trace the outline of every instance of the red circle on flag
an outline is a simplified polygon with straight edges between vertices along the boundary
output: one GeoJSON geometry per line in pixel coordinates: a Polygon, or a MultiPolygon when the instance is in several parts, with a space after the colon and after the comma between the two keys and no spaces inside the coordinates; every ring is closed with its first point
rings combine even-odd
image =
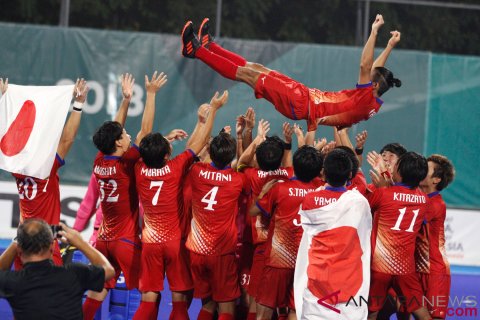
{"type": "Polygon", "coordinates": [[[24,102],[17,116],[8,129],[6,133],[2,138],[0,142],[0,148],[3,153],[7,156],[14,156],[21,152],[24,148],[27,143],[32,132],[35,121],[36,113],[36,108],[34,102],[30,100],[24,102]]]}

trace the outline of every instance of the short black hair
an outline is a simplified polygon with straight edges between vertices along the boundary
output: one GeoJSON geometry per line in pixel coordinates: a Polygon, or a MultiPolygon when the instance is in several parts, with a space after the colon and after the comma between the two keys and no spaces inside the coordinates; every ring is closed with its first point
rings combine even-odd
{"type": "Polygon", "coordinates": [[[93,141],[98,150],[107,155],[113,154],[116,150],[116,141],[120,139],[122,135],[123,131],[123,126],[119,122],[115,121],[106,121],[97,129],[93,136],[93,141]]]}
{"type": "Polygon", "coordinates": [[[33,218],[25,220],[22,224],[20,224],[17,230],[17,242],[18,246],[23,252],[27,256],[35,254],[41,254],[50,248],[53,242],[53,235],[50,227],[45,221],[40,219],[33,218]]]}
{"type": "Polygon", "coordinates": [[[277,136],[273,136],[271,137],[267,137],[256,149],[255,153],[257,162],[261,170],[266,171],[272,171],[278,169],[280,166],[283,158],[285,145],[283,141],[277,136]]]}
{"type": "Polygon", "coordinates": [[[374,82],[378,83],[379,87],[377,93],[380,97],[381,96],[392,87],[401,87],[402,83],[399,79],[395,78],[394,77],[392,72],[386,68],[384,67],[377,67],[374,69],[374,73],[372,78],[372,82],[374,82]]]}
{"type": "Polygon", "coordinates": [[[451,161],[446,157],[442,155],[438,154],[433,154],[427,158],[427,162],[433,162],[435,166],[434,171],[432,177],[436,177],[442,179],[436,186],[436,190],[440,191],[447,187],[453,180],[455,176],[455,170],[453,165],[451,161]]]}
{"type": "Polygon", "coordinates": [[[235,157],[236,153],[236,140],[230,135],[224,132],[220,132],[217,136],[212,139],[209,146],[209,151],[210,157],[212,161],[216,167],[222,169],[229,165],[235,157]]]}
{"type": "Polygon", "coordinates": [[[352,163],[351,179],[356,176],[357,173],[359,168],[359,161],[356,155],[352,149],[346,146],[338,146],[334,148],[336,149],[340,149],[346,152],[350,159],[352,163]]]}
{"type": "Polygon", "coordinates": [[[423,179],[427,176],[428,172],[428,163],[425,157],[415,152],[410,151],[402,155],[399,159],[396,165],[398,174],[402,177],[402,183],[412,188],[416,188],[423,179]]]}
{"type": "Polygon", "coordinates": [[[312,146],[304,145],[295,152],[293,156],[293,166],[295,175],[297,179],[303,182],[309,182],[319,175],[323,165],[323,159],[321,153],[312,146]]]}
{"type": "Polygon", "coordinates": [[[154,168],[161,168],[166,164],[165,156],[170,154],[171,150],[170,148],[170,144],[167,140],[162,134],[158,133],[148,133],[141,141],[139,147],[139,151],[142,158],[147,167],[154,168]]]}
{"type": "Polygon", "coordinates": [[[387,151],[392,153],[398,156],[399,157],[406,153],[407,151],[405,147],[399,143],[390,143],[386,145],[381,149],[380,154],[382,154],[387,151]]]}
{"type": "Polygon", "coordinates": [[[324,168],[324,172],[325,178],[328,184],[334,187],[339,187],[344,186],[351,177],[352,170],[353,166],[351,158],[346,150],[341,148],[336,148],[327,154],[323,164],[324,168]]]}

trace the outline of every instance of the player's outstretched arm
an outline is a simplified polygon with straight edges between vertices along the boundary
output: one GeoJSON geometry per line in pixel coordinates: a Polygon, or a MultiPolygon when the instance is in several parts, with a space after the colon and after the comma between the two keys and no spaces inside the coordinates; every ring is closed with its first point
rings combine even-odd
{"type": "Polygon", "coordinates": [[[262,212],[256,203],[264,197],[273,187],[278,181],[277,179],[273,179],[269,181],[263,186],[261,191],[257,198],[253,201],[251,206],[249,210],[249,215],[252,216],[256,216],[262,214],[262,212]]]}
{"type": "Polygon", "coordinates": [[[243,135],[246,123],[244,114],[237,117],[236,121],[235,132],[236,130],[237,148],[237,154],[236,159],[238,160],[243,153],[244,149],[243,140],[243,135]]]}
{"type": "Polygon", "coordinates": [[[155,112],[155,97],[157,92],[164,86],[167,81],[167,76],[162,72],[157,76],[158,71],[155,71],[150,81],[147,75],[145,75],[146,101],[142,119],[141,128],[136,137],[135,142],[136,145],[139,145],[144,136],[145,136],[151,132],[153,128],[153,123],[155,112]]]}
{"type": "Polygon", "coordinates": [[[363,162],[363,156],[364,146],[368,136],[368,134],[366,130],[364,130],[356,135],[356,139],[355,152],[359,161],[359,166],[361,166],[363,162]]]}
{"type": "Polygon", "coordinates": [[[74,100],[73,109],[64,127],[57,149],[57,153],[63,160],[68,153],[75,139],[80,123],[82,112],[82,108],[87,96],[89,88],[88,88],[86,80],[82,79],[77,79],[74,89],[73,96],[74,100]]]}
{"type": "Polygon", "coordinates": [[[245,119],[245,129],[243,133],[243,150],[247,149],[253,140],[252,133],[255,126],[255,114],[256,116],[254,109],[251,107],[249,107],[246,112],[244,117],[245,119]]]}
{"type": "Polygon", "coordinates": [[[128,109],[133,92],[133,88],[135,80],[131,74],[127,73],[122,75],[122,94],[123,98],[120,106],[114,119],[114,121],[119,122],[123,126],[125,125],[128,109]]]}
{"type": "Polygon", "coordinates": [[[227,103],[228,99],[228,92],[226,89],[221,96],[217,91],[210,101],[210,110],[207,117],[205,124],[203,128],[196,138],[192,141],[190,145],[190,149],[197,155],[207,143],[210,137],[216,115],[218,111],[221,107],[227,103]]]}
{"type": "Polygon", "coordinates": [[[210,104],[206,103],[200,105],[197,112],[197,122],[195,127],[186,145],[186,149],[191,149],[191,143],[197,139],[198,139],[198,136],[203,129],[205,125],[208,115],[210,111],[210,104]]]}
{"type": "Polygon", "coordinates": [[[282,127],[283,131],[284,139],[286,144],[286,148],[285,148],[282,160],[282,165],[285,167],[293,167],[292,148],[292,137],[294,129],[289,123],[285,122],[282,127]]]}
{"type": "Polygon", "coordinates": [[[257,136],[247,148],[238,160],[237,165],[237,169],[241,169],[241,168],[246,166],[250,166],[253,160],[257,146],[263,142],[266,138],[266,135],[270,129],[270,125],[268,121],[261,119],[258,124],[257,136]]]}
{"type": "Polygon", "coordinates": [[[364,47],[361,58],[360,63],[360,70],[358,84],[365,84],[370,82],[370,75],[374,60],[374,52],[375,44],[379,28],[384,24],[383,15],[377,14],[374,22],[372,25],[372,29],[369,37],[364,47]]]}
{"type": "Polygon", "coordinates": [[[401,34],[400,32],[395,30],[390,32],[391,36],[385,48],[382,52],[377,58],[373,64],[372,68],[380,67],[384,67],[389,56],[394,47],[400,42],[401,34]]]}

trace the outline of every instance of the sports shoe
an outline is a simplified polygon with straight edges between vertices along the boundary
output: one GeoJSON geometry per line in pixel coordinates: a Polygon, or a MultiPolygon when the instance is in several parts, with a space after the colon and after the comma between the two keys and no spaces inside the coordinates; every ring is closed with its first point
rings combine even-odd
{"type": "Polygon", "coordinates": [[[196,35],[194,32],[193,25],[192,21],[188,21],[185,25],[182,31],[182,55],[189,58],[195,58],[195,53],[198,47],[200,47],[200,44],[196,35]]]}
{"type": "Polygon", "coordinates": [[[201,46],[208,48],[210,43],[213,41],[213,36],[210,34],[209,29],[209,18],[204,18],[204,19],[201,24],[198,33],[198,39],[200,40],[201,46]]]}

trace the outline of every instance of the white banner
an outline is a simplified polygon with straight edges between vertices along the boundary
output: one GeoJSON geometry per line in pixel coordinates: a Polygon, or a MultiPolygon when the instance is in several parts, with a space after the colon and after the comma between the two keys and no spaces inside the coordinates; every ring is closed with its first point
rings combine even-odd
{"type": "Polygon", "coordinates": [[[447,216],[445,224],[446,251],[448,260],[451,265],[476,266],[480,266],[480,252],[479,248],[480,240],[480,210],[447,209],[447,216]]]}
{"type": "MultiPolygon", "coordinates": [[[[0,238],[6,239],[10,239],[16,236],[16,227],[18,226],[19,218],[19,199],[16,185],[13,181],[11,182],[0,181],[0,238]]],[[[74,186],[61,184],[60,187],[61,209],[61,221],[65,222],[68,226],[73,227],[76,213],[83,198],[86,192],[87,188],[86,186],[74,186]]],[[[93,231],[94,216],[86,229],[82,233],[83,238],[88,241],[93,231]]]]}

